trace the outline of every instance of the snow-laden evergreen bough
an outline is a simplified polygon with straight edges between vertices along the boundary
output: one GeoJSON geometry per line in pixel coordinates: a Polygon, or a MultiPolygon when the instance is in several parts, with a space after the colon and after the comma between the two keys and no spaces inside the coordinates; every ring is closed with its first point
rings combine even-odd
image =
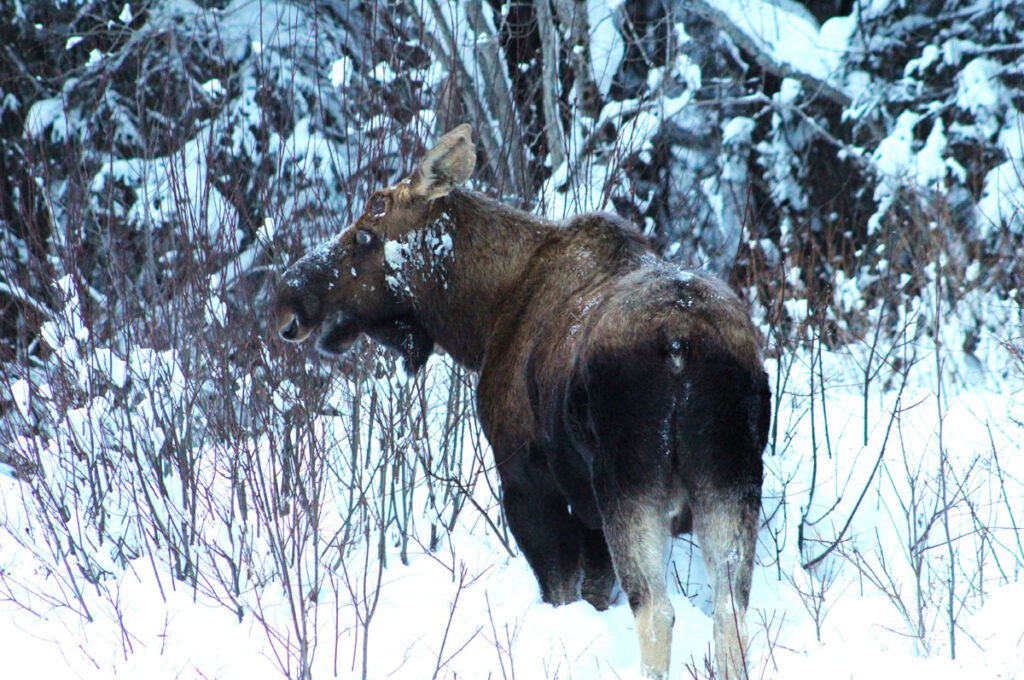
{"type": "Polygon", "coordinates": [[[400,352],[411,371],[423,366],[436,344],[479,375],[478,414],[495,456],[509,526],[538,579],[544,601],[559,605],[583,598],[599,609],[607,608],[616,576],[635,615],[643,672],[651,678],[667,678],[674,613],[666,592],[665,551],[670,535],[695,531],[712,579],[716,660],[722,678],[747,678],[745,616],[749,596],[762,484],[762,453],[768,435],[770,394],[753,326],[739,299],[723,282],[661,260],[638,234],[612,214],[586,214],[557,225],[456,187],[469,179],[476,162],[470,127],[464,124],[442,137],[409,178],[369,196],[366,210],[351,227],[298,261],[286,274],[273,304],[277,327],[285,340],[302,341],[321,325],[320,349],[341,354],[363,333],[400,352]]]}

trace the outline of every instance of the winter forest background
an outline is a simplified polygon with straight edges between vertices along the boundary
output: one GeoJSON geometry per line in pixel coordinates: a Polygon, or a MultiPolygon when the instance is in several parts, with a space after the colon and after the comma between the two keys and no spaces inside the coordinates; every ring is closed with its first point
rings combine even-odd
{"type": "MultiPolygon", "coordinates": [[[[624,600],[602,614],[583,604],[546,607],[503,522],[492,461],[473,418],[472,377],[438,354],[417,377],[404,377],[389,354],[366,344],[340,362],[321,361],[311,347],[284,347],[268,329],[265,309],[280,272],[307,248],[347,225],[371,190],[402,177],[434,138],[462,121],[473,124],[480,154],[475,188],[554,218],[590,209],[612,210],[634,221],[672,259],[716,272],[742,292],[762,333],[774,395],[758,561],[750,614],[752,677],[1024,678],[1024,541],[1024,289],[1024,5],[1014,0],[563,0],[511,1],[5,0],[0,15],[0,664],[3,677],[624,678],[639,673],[632,618],[624,600]]],[[[673,676],[711,678],[709,592],[697,545],[676,539],[669,569],[676,615],[673,676]]]]}

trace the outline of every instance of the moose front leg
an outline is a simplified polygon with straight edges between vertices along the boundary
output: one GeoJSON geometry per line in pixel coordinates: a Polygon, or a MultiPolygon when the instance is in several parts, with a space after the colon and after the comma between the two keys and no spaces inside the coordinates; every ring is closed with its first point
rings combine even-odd
{"type": "Polygon", "coordinates": [[[580,525],[571,515],[566,502],[549,484],[526,484],[518,480],[503,483],[503,502],[508,523],[518,545],[531,567],[539,583],[543,600],[557,606],[579,600],[581,575],[580,564],[580,525]]]}
{"type": "Polygon", "coordinates": [[[581,588],[582,597],[599,611],[603,611],[609,607],[612,591],[616,578],[606,539],[603,530],[583,527],[581,531],[581,563],[583,574],[581,588]]]}

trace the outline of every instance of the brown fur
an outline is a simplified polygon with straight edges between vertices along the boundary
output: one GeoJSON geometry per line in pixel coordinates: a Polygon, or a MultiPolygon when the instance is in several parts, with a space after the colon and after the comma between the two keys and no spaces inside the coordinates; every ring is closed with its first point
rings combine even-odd
{"type": "Polygon", "coordinates": [[[612,565],[636,615],[643,670],[652,677],[667,677],[673,612],[665,590],[664,547],[670,532],[696,529],[713,580],[716,647],[720,673],[727,678],[745,677],[743,618],[747,604],[756,535],[768,393],[755,332],[739,298],[721,281],[661,260],[642,237],[616,216],[590,213],[558,225],[456,187],[471,175],[475,159],[468,126],[461,126],[438,141],[409,179],[371,195],[365,212],[352,227],[293,266],[284,279],[274,306],[278,329],[287,340],[301,340],[328,318],[327,343],[341,347],[360,330],[393,347],[419,348],[403,355],[415,365],[425,360],[421,350],[435,342],[460,363],[479,372],[478,414],[499,466],[509,524],[538,577],[545,600],[558,604],[584,597],[600,608],[607,606],[612,565]]]}

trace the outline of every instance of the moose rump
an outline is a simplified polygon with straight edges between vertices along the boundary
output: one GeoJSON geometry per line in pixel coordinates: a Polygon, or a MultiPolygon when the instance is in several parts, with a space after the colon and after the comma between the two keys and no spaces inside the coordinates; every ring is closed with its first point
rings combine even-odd
{"type": "Polygon", "coordinates": [[[758,523],[762,469],[761,454],[767,437],[770,395],[753,327],[737,296],[719,280],[663,261],[631,227],[609,214],[586,214],[558,225],[456,187],[468,179],[476,162],[468,125],[445,134],[410,177],[369,197],[366,212],[348,229],[295,264],[285,276],[273,307],[281,337],[298,342],[322,325],[321,348],[342,352],[360,332],[400,351],[410,369],[421,367],[435,344],[478,374],[477,410],[501,477],[504,508],[510,529],[537,577],[544,601],[558,605],[583,598],[600,610],[608,607],[616,577],[635,615],[642,670],[651,678],[668,678],[674,613],[665,587],[666,547],[672,534],[695,532],[712,580],[716,663],[722,678],[746,678],[745,623],[758,523]]]}
{"type": "MultiPolygon", "coordinates": [[[[481,375],[479,409],[484,428],[495,447],[508,520],[519,545],[536,572],[545,601],[557,604],[583,598],[599,609],[607,607],[615,575],[635,612],[643,669],[651,677],[667,676],[673,615],[665,580],[666,540],[672,535],[695,531],[713,582],[716,654],[722,677],[746,678],[743,617],[748,601],[759,513],[763,450],[769,424],[770,395],[752,330],[734,295],[717,280],[681,270],[637,249],[612,276],[570,294],[554,307],[568,313],[545,316],[542,330],[518,317],[519,338],[504,345],[509,350],[481,375]],[[507,438],[509,400],[492,395],[491,389],[508,394],[517,387],[515,372],[523,374],[534,430],[507,438]],[[524,454],[503,456],[517,440],[533,435],[524,454]]],[[[615,218],[601,215],[578,219],[566,227],[595,232],[594,220],[609,228],[603,238],[624,241],[614,250],[622,255],[631,249],[615,218]]],[[[543,296],[536,296],[536,306],[551,309],[543,296]]]]}

